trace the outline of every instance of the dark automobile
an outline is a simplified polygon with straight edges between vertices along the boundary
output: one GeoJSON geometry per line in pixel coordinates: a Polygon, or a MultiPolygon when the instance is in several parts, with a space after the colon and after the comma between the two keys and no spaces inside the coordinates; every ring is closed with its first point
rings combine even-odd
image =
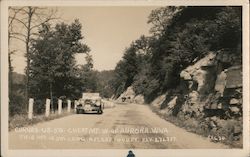
{"type": "Polygon", "coordinates": [[[102,114],[103,112],[103,104],[101,100],[101,98],[91,98],[85,99],[81,98],[80,101],[79,105],[76,106],[76,112],[77,114],[84,113],[95,113],[102,114]]]}

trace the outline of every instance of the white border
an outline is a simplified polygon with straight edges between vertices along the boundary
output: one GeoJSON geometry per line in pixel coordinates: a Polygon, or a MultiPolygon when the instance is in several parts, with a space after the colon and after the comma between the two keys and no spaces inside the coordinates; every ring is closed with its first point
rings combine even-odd
{"type": "Polygon", "coordinates": [[[243,6],[243,95],[243,113],[244,115],[243,120],[244,124],[243,131],[243,137],[244,141],[243,145],[243,149],[164,149],[166,150],[158,149],[135,149],[134,151],[137,157],[163,157],[167,156],[174,157],[178,157],[182,156],[189,157],[219,157],[223,156],[228,157],[245,157],[249,156],[249,4],[248,0],[215,0],[211,1],[197,0],[169,0],[165,1],[151,0],[145,1],[141,0],[133,1],[127,1],[123,0],[119,1],[72,1],[68,0],[62,1],[43,1],[27,0],[19,1],[21,0],[9,1],[5,0],[1,2],[1,137],[1,152],[4,157],[20,156],[21,157],[34,157],[32,156],[41,157],[45,156],[52,157],[56,156],[67,157],[71,156],[90,157],[125,157],[128,151],[127,149],[117,149],[79,150],[73,150],[69,149],[61,150],[56,149],[50,150],[8,150],[8,54],[8,38],[7,40],[8,32],[7,23],[8,17],[8,6],[36,5],[43,6],[157,6],[174,5],[178,6],[182,5],[197,6],[209,6],[214,5],[218,6],[231,5],[243,6]]]}

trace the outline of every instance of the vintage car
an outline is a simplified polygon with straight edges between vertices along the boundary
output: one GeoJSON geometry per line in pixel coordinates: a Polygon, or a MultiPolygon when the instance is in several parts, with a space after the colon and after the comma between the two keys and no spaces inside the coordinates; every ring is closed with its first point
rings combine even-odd
{"type": "Polygon", "coordinates": [[[76,107],[76,112],[77,114],[84,113],[95,113],[102,114],[103,112],[103,105],[100,95],[99,97],[99,93],[83,93],[83,96],[80,100],[79,98],[79,103],[76,107]]]}

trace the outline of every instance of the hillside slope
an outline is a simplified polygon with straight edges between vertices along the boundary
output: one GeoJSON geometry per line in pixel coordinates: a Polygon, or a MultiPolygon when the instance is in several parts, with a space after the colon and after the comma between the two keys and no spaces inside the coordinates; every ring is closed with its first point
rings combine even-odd
{"type": "MultiPolygon", "coordinates": [[[[211,138],[212,141],[226,143],[235,147],[242,147],[242,69],[240,56],[232,55],[229,52],[225,51],[224,52],[216,53],[211,52],[203,58],[181,71],[180,76],[181,80],[180,83],[176,89],[168,90],[166,93],[159,96],[151,103],[153,109],[164,118],[176,124],[185,128],[189,131],[195,132],[211,138]]],[[[131,86],[117,99],[121,102],[125,97],[127,102],[144,103],[141,95],[135,95],[131,86]],[[140,101],[138,101],[138,97],[140,97],[140,101]]]]}

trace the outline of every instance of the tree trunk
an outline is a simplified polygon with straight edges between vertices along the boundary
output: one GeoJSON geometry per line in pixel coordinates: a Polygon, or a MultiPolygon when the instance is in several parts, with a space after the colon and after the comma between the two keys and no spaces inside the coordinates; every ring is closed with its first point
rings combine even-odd
{"type": "MultiPolygon", "coordinates": [[[[26,102],[28,102],[29,98],[29,78],[30,62],[30,49],[29,45],[30,43],[31,27],[31,23],[33,14],[32,7],[29,7],[28,18],[27,34],[26,43],[25,42],[26,50],[27,63],[26,72],[26,89],[25,93],[26,97],[26,102]]],[[[28,112],[28,104],[26,107],[26,108],[28,112]]]]}
{"type": "Polygon", "coordinates": [[[12,88],[13,80],[12,75],[12,71],[11,58],[10,53],[9,51],[8,55],[9,69],[9,73],[8,71],[9,77],[9,100],[12,96],[12,88]]]}
{"type": "MultiPolygon", "coordinates": [[[[12,97],[12,88],[13,80],[12,76],[13,68],[11,62],[11,56],[10,47],[8,50],[8,61],[9,65],[8,63],[9,73],[8,71],[9,77],[9,99],[13,98],[12,97]]],[[[10,43],[10,33],[9,31],[8,39],[8,43],[10,43]]]]}

